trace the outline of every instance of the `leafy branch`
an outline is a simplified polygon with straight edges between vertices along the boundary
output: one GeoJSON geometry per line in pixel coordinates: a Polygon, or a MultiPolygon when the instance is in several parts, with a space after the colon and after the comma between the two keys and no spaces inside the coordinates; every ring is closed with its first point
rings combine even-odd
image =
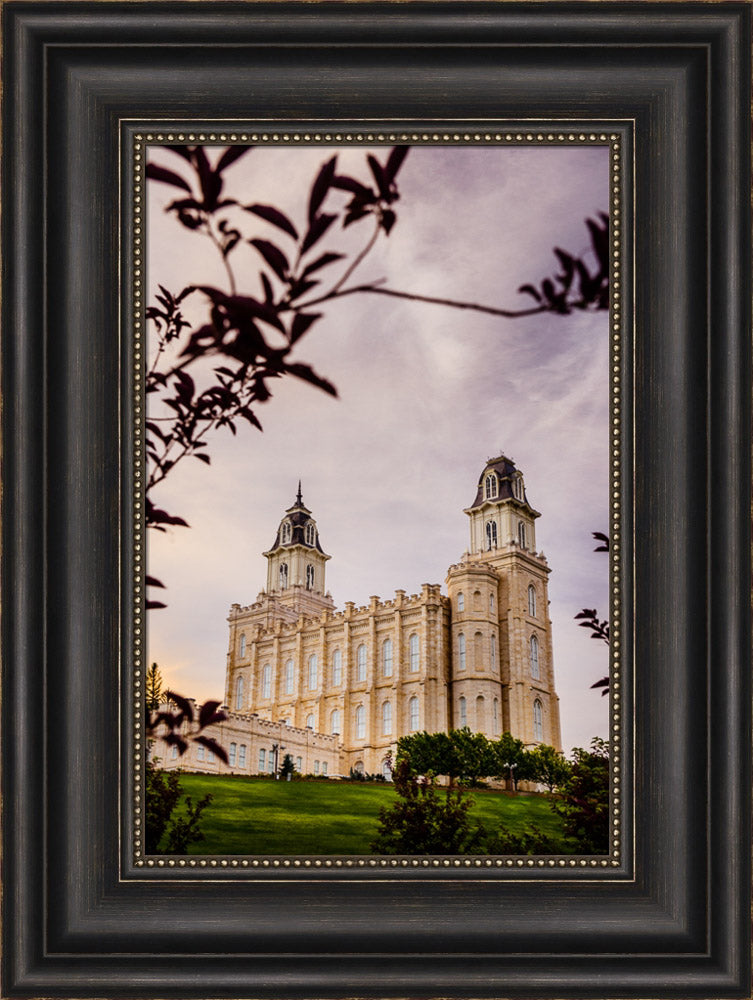
{"type": "MultiPolygon", "coordinates": [[[[590,630],[592,639],[596,639],[605,642],[608,646],[610,638],[609,624],[607,620],[600,620],[596,609],[584,609],[573,618],[579,621],[579,625],[590,630]]],[[[609,552],[609,537],[602,532],[592,532],[593,537],[601,543],[593,550],[597,552],[609,552]]],[[[591,689],[602,688],[602,696],[608,694],[609,686],[609,676],[607,675],[591,685],[591,689]]]]}

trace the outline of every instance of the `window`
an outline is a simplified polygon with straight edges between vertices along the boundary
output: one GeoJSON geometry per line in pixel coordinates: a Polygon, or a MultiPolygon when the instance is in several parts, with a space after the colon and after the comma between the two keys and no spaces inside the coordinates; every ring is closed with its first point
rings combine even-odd
{"type": "Polygon", "coordinates": [[[266,769],[266,751],[264,748],[260,748],[259,751],[258,764],[258,768],[259,772],[264,772],[266,769]]]}
{"type": "Polygon", "coordinates": [[[285,521],[282,525],[282,529],[281,536],[282,544],[286,544],[290,543],[292,536],[292,526],[289,521],[285,521]]]}
{"type": "Polygon", "coordinates": [[[267,699],[271,698],[271,665],[265,665],[262,674],[262,698],[267,699]]]}
{"type": "Polygon", "coordinates": [[[543,739],[543,710],[541,700],[535,699],[533,707],[534,740],[540,743],[543,739]]]}
{"type": "Polygon", "coordinates": [[[302,757],[298,756],[297,756],[295,760],[295,768],[300,774],[302,771],[302,757]]]}
{"type": "Polygon", "coordinates": [[[306,718],[306,722],[305,724],[306,728],[314,729],[314,713],[309,713],[306,718]]]}
{"type": "Polygon", "coordinates": [[[246,745],[242,744],[239,746],[238,761],[238,766],[242,768],[246,768],[246,757],[247,749],[246,745]]]}
{"type": "Polygon", "coordinates": [[[207,753],[206,758],[208,762],[213,762],[215,758],[215,755],[213,751],[209,749],[207,749],[207,753]]]}
{"type": "Polygon", "coordinates": [[[363,774],[364,772],[364,765],[363,761],[358,760],[353,768],[354,773],[363,774]]]}
{"type": "Polygon", "coordinates": [[[464,609],[464,595],[461,591],[457,596],[457,610],[461,613],[464,609]]]}
{"type": "Polygon", "coordinates": [[[496,697],[493,701],[493,724],[494,734],[496,735],[498,731],[499,713],[499,705],[498,700],[496,697]]]}
{"type": "Polygon", "coordinates": [[[235,706],[236,710],[241,710],[243,706],[243,697],[244,681],[243,676],[238,676],[236,683],[236,691],[235,706]]]}
{"type": "Polygon", "coordinates": [[[466,701],[465,697],[461,696],[459,700],[459,727],[462,728],[467,725],[467,710],[466,701]]]}
{"type": "Polygon", "coordinates": [[[513,490],[514,496],[518,499],[522,501],[524,498],[524,494],[523,481],[522,476],[518,475],[513,478],[513,490]]]}
{"type": "Polygon", "coordinates": [[[281,563],[279,567],[279,589],[283,590],[287,589],[288,585],[288,567],[287,563],[281,563]]]}
{"type": "Polygon", "coordinates": [[[483,636],[481,632],[476,632],[474,635],[474,664],[475,670],[479,671],[484,669],[483,636]]]}
{"type": "Polygon", "coordinates": [[[393,668],[393,647],[391,638],[387,638],[384,642],[382,648],[383,672],[384,676],[387,677],[392,676],[393,668]]]}
{"type": "Polygon", "coordinates": [[[245,633],[240,635],[239,654],[240,657],[244,657],[246,652],[246,637],[245,633]]]}
{"type": "Polygon", "coordinates": [[[493,670],[496,670],[496,661],[497,657],[496,650],[496,636],[492,633],[490,644],[490,652],[491,666],[493,670]]]}
{"type": "Polygon", "coordinates": [[[493,521],[487,521],[486,526],[487,550],[490,550],[497,547],[497,524],[493,521]]]}
{"type": "Polygon", "coordinates": [[[356,739],[365,739],[365,709],[363,705],[359,705],[356,710],[355,716],[356,726],[356,739]]]}
{"type": "Polygon", "coordinates": [[[319,760],[315,760],[314,763],[314,775],[318,775],[320,771],[320,764],[319,760]]]}
{"type": "Polygon", "coordinates": [[[492,499],[497,497],[498,493],[498,483],[497,476],[493,473],[489,473],[485,479],[485,499],[492,499]]]}
{"type": "Polygon", "coordinates": [[[410,637],[409,641],[410,661],[410,672],[417,672],[419,669],[419,640],[418,635],[414,633],[410,637]]]}
{"type": "Polygon", "coordinates": [[[229,749],[228,758],[229,766],[234,767],[236,764],[237,748],[237,744],[233,742],[230,744],[229,749]]]}
{"type": "Polygon", "coordinates": [[[528,590],[528,612],[531,617],[536,617],[536,593],[535,589],[533,585],[529,585],[528,590]]]}
{"type": "Polygon", "coordinates": [[[314,566],[309,563],[306,567],[306,587],[309,591],[314,589],[314,566]]]}
{"type": "Polygon", "coordinates": [[[199,745],[197,748],[197,760],[201,761],[205,761],[205,750],[204,746],[199,745]]]}
{"type": "Polygon", "coordinates": [[[326,761],[321,762],[321,771],[322,775],[326,776],[328,773],[328,765],[326,761]]]}
{"type": "Polygon", "coordinates": [[[332,734],[341,734],[341,721],[340,712],[337,708],[331,712],[331,726],[330,726],[332,734]]]}
{"type": "Polygon", "coordinates": [[[356,681],[364,681],[366,678],[366,645],[360,644],[357,650],[357,662],[356,681]]]}
{"type": "Polygon", "coordinates": [[[308,686],[310,690],[314,690],[317,688],[318,672],[317,654],[313,654],[309,657],[308,666],[308,686]]]}
{"type": "Polygon", "coordinates": [[[275,773],[275,763],[273,751],[270,751],[268,758],[268,773],[275,773]]]}
{"type": "Polygon", "coordinates": [[[419,727],[419,702],[418,697],[414,696],[409,700],[409,727],[411,732],[417,731],[419,727]]]}
{"type": "Polygon", "coordinates": [[[486,727],[485,704],[484,696],[479,695],[476,699],[476,731],[483,731],[486,727]]]}
{"type": "Polygon", "coordinates": [[[392,735],[392,705],[390,701],[385,701],[382,706],[382,735],[392,735]]]}
{"type": "Polygon", "coordinates": [[[315,530],[313,522],[308,522],[305,529],[305,540],[307,545],[313,546],[315,542],[315,530]]]}
{"type": "Polygon", "coordinates": [[[332,665],[332,682],[333,686],[339,686],[342,682],[342,658],[340,649],[336,649],[333,654],[332,665]]]}
{"type": "Polygon", "coordinates": [[[293,659],[286,660],[285,669],[285,694],[292,694],[294,689],[294,668],[293,659]]]}
{"type": "Polygon", "coordinates": [[[390,759],[389,757],[383,759],[382,764],[381,770],[383,776],[386,781],[392,781],[392,771],[390,759]]]}
{"type": "Polygon", "coordinates": [[[537,635],[532,635],[530,638],[530,660],[531,676],[535,679],[540,679],[539,660],[539,645],[537,635]]]}
{"type": "Polygon", "coordinates": [[[459,653],[458,670],[466,670],[466,640],[465,635],[461,633],[458,637],[458,645],[459,653]]]}
{"type": "Polygon", "coordinates": [[[526,526],[524,522],[520,521],[518,525],[518,538],[519,544],[521,548],[527,548],[526,537],[526,526]]]}
{"type": "Polygon", "coordinates": [[[495,600],[494,593],[490,591],[489,600],[489,609],[490,613],[493,613],[495,609],[495,600]]]}

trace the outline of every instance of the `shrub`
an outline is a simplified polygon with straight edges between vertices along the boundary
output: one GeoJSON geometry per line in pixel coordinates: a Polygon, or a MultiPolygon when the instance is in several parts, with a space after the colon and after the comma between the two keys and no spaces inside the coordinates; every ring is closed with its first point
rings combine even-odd
{"type": "Polygon", "coordinates": [[[561,795],[552,800],[552,809],[562,817],[565,833],[576,840],[580,851],[587,854],[607,854],[609,849],[609,765],[608,744],[603,740],[596,738],[591,743],[591,752],[577,747],[573,752],[574,758],[569,776],[561,787],[561,795]]]}

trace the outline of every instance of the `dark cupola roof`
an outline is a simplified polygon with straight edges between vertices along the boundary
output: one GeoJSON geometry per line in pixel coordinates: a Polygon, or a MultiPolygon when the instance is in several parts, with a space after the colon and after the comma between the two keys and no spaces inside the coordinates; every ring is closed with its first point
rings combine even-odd
{"type": "Polygon", "coordinates": [[[513,480],[518,472],[513,461],[503,454],[495,458],[488,460],[479,478],[476,495],[469,510],[480,506],[486,501],[485,490],[485,480],[489,473],[496,473],[498,484],[497,495],[491,498],[496,502],[507,500],[511,500],[528,505],[525,489],[523,489],[522,500],[517,497],[513,490],[513,480]]]}
{"type": "Polygon", "coordinates": [[[289,547],[297,544],[324,554],[319,539],[318,529],[311,516],[311,512],[304,504],[302,494],[301,483],[299,479],[297,496],[292,506],[286,510],[285,515],[278,528],[276,536],[270,552],[280,547],[289,547]],[[313,543],[306,540],[306,526],[312,524],[314,534],[313,543]],[[288,523],[291,529],[290,534],[283,539],[283,527],[288,523]]]}

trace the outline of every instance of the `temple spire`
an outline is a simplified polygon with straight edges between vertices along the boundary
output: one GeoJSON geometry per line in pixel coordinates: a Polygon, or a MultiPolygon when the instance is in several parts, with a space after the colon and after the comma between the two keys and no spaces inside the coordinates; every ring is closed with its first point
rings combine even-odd
{"type": "Polygon", "coordinates": [[[297,496],[296,501],[297,506],[303,506],[302,493],[301,484],[301,480],[299,479],[297,496]]]}

